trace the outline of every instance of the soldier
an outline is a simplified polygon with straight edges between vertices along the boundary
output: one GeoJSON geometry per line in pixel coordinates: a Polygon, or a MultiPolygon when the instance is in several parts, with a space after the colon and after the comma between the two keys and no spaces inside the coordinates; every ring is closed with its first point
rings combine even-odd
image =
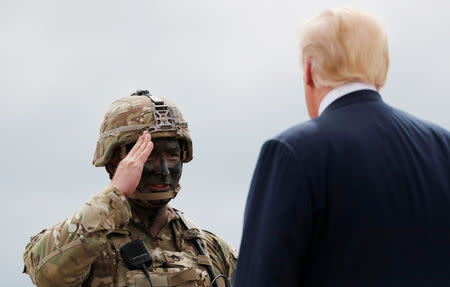
{"type": "Polygon", "coordinates": [[[112,183],[87,202],[83,208],[73,216],[33,237],[24,252],[25,271],[36,286],[90,286],[94,287],[111,286],[162,286],[226,286],[225,279],[213,280],[212,276],[232,278],[237,258],[237,251],[214,234],[200,229],[180,212],[167,204],[180,190],[179,181],[182,171],[182,164],[192,160],[192,144],[187,125],[179,109],[171,101],[152,96],[146,91],[139,91],[113,102],[102,123],[93,162],[94,166],[105,166],[112,183]],[[149,279],[142,270],[131,270],[124,260],[120,250],[123,245],[137,239],[142,240],[150,252],[154,262],[148,268],[149,279]]]}

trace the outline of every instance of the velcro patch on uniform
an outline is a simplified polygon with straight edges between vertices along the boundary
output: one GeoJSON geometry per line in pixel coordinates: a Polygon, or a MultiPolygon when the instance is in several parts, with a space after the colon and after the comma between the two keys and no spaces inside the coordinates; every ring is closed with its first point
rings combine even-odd
{"type": "Polygon", "coordinates": [[[163,254],[166,260],[166,262],[168,265],[177,266],[193,266],[193,264],[194,262],[188,257],[184,254],[180,252],[177,252],[163,251],[163,254]]]}
{"type": "Polygon", "coordinates": [[[198,255],[198,264],[203,265],[212,266],[212,263],[210,257],[206,255],[198,255]]]}

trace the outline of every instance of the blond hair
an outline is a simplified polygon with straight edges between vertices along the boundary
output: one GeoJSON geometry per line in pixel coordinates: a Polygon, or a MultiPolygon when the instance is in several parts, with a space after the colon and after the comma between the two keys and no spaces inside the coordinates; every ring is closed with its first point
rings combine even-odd
{"type": "Polygon", "coordinates": [[[386,33],[372,16],[360,11],[349,8],[338,8],[325,11],[303,24],[300,31],[300,47],[301,59],[303,67],[308,60],[311,64],[311,68],[314,84],[319,87],[329,87],[334,88],[349,82],[362,82],[375,85],[379,89],[385,84],[389,64],[388,45],[386,33]]]}

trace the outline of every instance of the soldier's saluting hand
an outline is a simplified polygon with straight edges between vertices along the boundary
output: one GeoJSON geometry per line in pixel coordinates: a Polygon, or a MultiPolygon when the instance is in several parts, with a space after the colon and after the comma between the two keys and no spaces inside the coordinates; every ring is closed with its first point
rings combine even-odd
{"type": "Polygon", "coordinates": [[[151,137],[148,131],[144,131],[144,132],[139,138],[137,142],[123,160],[121,160],[118,166],[111,183],[114,187],[121,191],[126,197],[135,191],[139,183],[144,165],[148,158],[153,148],[153,144],[151,140],[151,137]]]}

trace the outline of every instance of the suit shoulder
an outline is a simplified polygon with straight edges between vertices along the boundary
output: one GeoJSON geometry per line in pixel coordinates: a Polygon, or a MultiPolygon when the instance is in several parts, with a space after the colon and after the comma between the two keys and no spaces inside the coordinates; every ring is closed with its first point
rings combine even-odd
{"type": "Polygon", "coordinates": [[[315,118],[315,119],[304,122],[293,126],[287,129],[273,139],[284,143],[291,147],[295,150],[300,150],[306,147],[310,148],[316,145],[320,145],[325,139],[326,134],[320,132],[321,128],[321,118],[315,118]]]}
{"type": "Polygon", "coordinates": [[[447,146],[450,146],[450,132],[444,128],[436,124],[426,120],[421,119],[409,113],[402,110],[396,108],[392,108],[392,112],[403,118],[406,121],[416,130],[425,136],[429,137],[433,137],[446,142],[447,146]]]}

